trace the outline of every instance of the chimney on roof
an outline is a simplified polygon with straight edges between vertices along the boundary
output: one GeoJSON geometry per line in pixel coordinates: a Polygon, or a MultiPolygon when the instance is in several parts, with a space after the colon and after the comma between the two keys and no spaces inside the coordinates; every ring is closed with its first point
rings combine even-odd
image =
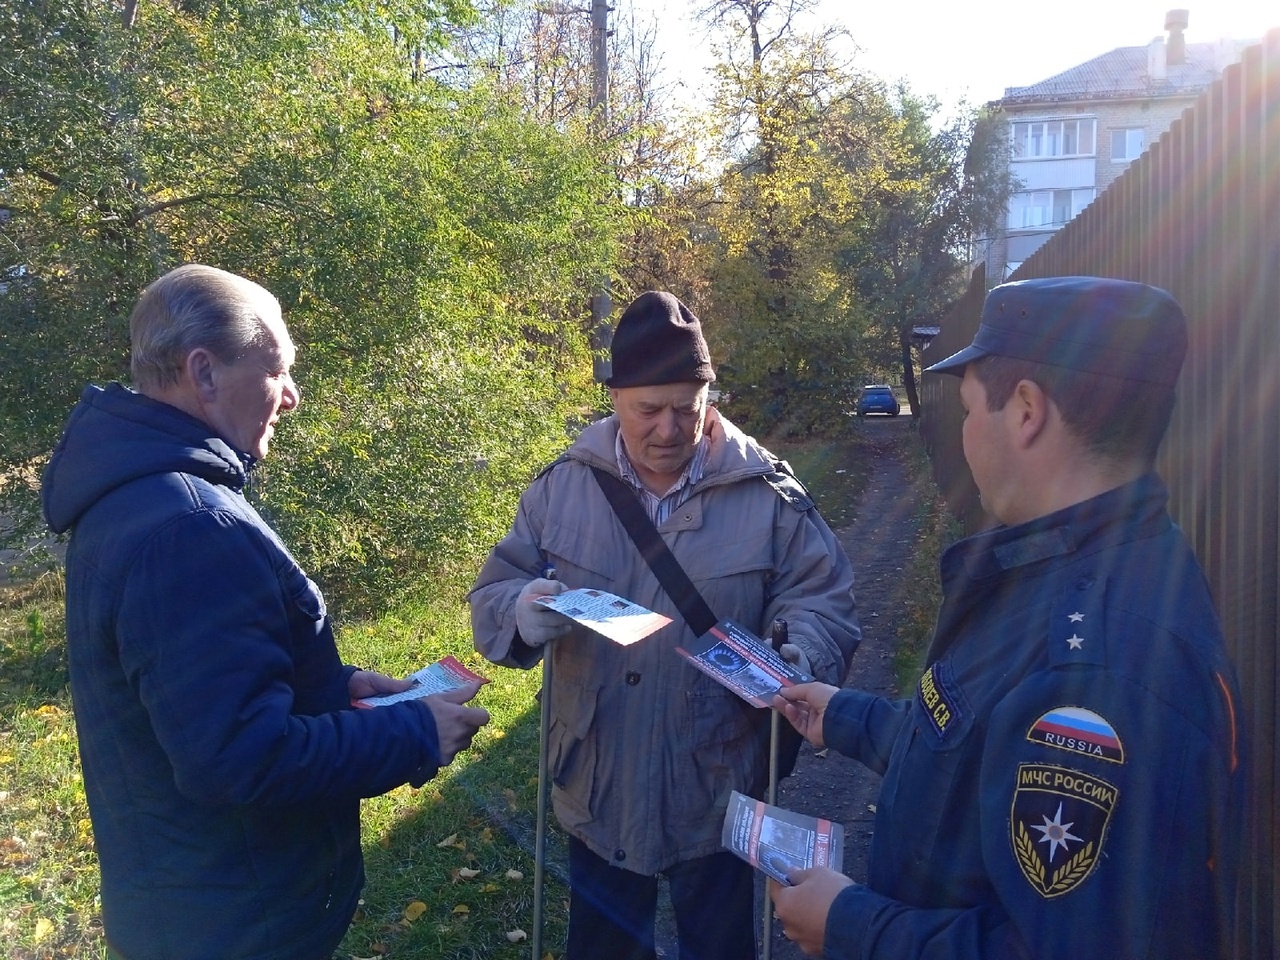
{"type": "Polygon", "coordinates": [[[1166,14],[1165,29],[1169,31],[1166,59],[1168,65],[1172,65],[1184,63],[1186,58],[1186,43],[1184,34],[1189,22],[1189,11],[1185,9],[1173,9],[1166,14]]]}
{"type": "Polygon", "coordinates": [[[1147,47],[1148,61],[1148,76],[1151,81],[1164,81],[1167,77],[1166,57],[1167,53],[1165,40],[1164,36],[1156,36],[1149,43],[1147,47]]]}

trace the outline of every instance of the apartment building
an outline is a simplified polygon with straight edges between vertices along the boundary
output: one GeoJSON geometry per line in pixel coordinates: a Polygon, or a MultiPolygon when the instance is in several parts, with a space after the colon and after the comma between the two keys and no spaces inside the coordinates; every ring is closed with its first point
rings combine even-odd
{"type": "Polygon", "coordinates": [[[1055,232],[1093,201],[1206,90],[1240,54],[1249,41],[1221,40],[1210,43],[1187,43],[1188,10],[1171,10],[1165,18],[1166,35],[1158,35],[1145,46],[1121,47],[1030,86],[1006,88],[1003,98],[988,105],[999,108],[1008,124],[1010,140],[1010,169],[1016,184],[1002,229],[974,243],[975,259],[986,261],[988,284],[1001,283],[1055,232]]]}

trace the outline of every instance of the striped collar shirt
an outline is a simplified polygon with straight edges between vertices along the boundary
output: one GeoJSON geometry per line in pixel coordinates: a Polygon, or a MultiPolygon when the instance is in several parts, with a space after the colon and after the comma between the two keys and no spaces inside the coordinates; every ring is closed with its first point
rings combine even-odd
{"type": "Polygon", "coordinates": [[[635,489],[651,521],[657,528],[682,504],[692,495],[694,485],[702,478],[710,448],[708,432],[704,432],[691,460],[677,481],[661,496],[651,492],[638,477],[625,450],[621,430],[618,430],[615,442],[615,452],[617,463],[622,479],[635,489]]]}

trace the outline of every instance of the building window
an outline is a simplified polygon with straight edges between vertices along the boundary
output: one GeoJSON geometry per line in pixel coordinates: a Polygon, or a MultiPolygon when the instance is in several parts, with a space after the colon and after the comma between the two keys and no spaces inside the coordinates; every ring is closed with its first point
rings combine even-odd
{"type": "Polygon", "coordinates": [[[1095,198],[1096,192],[1094,188],[1033,191],[1015,194],[1011,197],[1007,225],[1008,230],[1047,229],[1057,229],[1075,217],[1095,198]]]}
{"type": "Polygon", "coordinates": [[[1111,161],[1124,162],[1134,160],[1143,152],[1145,139],[1143,128],[1113,129],[1111,137],[1111,161]]]}
{"type": "Polygon", "coordinates": [[[1026,159],[1089,156],[1095,155],[1095,120],[1091,118],[1079,119],[1012,122],[1012,159],[1026,159]]]}

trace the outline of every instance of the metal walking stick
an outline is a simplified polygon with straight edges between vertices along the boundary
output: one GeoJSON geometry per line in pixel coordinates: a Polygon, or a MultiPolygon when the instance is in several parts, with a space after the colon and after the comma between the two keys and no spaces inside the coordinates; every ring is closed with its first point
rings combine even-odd
{"type": "MultiPolygon", "coordinates": [[[[769,805],[776,805],[779,774],[779,746],[781,717],[777,709],[771,709],[769,753],[769,777],[766,801],[769,805]]],[[[762,943],[761,950],[762,960],[771,960],[772,948],[772,908],[766,884],[762,910],[762,943]]],[[[788,640],[788,628],[786,619],[774,619],[772,627],[771,644],[774,650],[780,653],[782,647],[788,640]]]]}
{"type": "MultiPolygon", "coordinates": [[[[533,928],[531,936],[532,960],[540,960],[542,949],[542,940],[544,909],[545,857],[549,787],[548,780],[548,760],[553,670],[551,652],[546,645],[543,650],[542,665],[542,685],[540,693],[540,724],[536,816],[533,914],[533,928]]],[[[555,579],[556,573],[554,567],[546,566],[542,572],[545,579],[555,579]]]]}

